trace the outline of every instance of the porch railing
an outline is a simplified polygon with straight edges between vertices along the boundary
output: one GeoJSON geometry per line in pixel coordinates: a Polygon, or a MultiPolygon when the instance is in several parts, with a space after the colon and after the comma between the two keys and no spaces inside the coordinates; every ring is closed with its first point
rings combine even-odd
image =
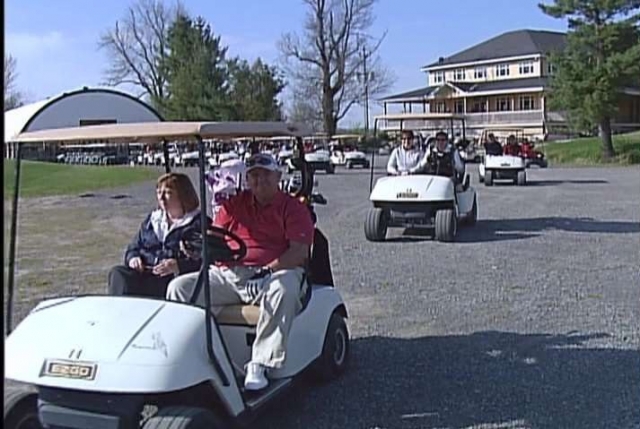
{"type": "MultiPolygon", "coordinates": [[[[544,114],[543,110],[532,110],[528,111],[489,112],[475,113],[465,113],[466,127],[478,127],[502,125],[533,125],[542,124],[544,120],[544,114]]],[[[440,128],[447,129],[450,125],[449,121],[445,120],[431,121],[413,119],[403,121],[403,128],[417,129],[418,128],[427,128],[431,129],[440,128]]],[[[400,130],[400,120],[385,120],[378,123],[378,127],[382,130],[400,130]]],[[[406,115],[410,117],[410,112],[406,115]]]]}

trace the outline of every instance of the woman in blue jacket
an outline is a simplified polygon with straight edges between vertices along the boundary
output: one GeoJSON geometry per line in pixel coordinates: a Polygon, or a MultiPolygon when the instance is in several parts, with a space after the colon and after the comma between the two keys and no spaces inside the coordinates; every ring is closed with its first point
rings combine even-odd
{"type": "Polygon", "coordinates": [[[197,237],[200,231],[201,222],[198,196],[188,176],[181,173],[167,173],[158,179],[156,189],[158,208],[150,213],[142,223],[139,232],[127,248],[124,257],[124,264],[113,267],[109,273],[109,293],[113,295],[131,295],[164,298],[168,284],[176,275],[197,271],[200,267],[200,259],[190,259],[180,248],[180,241],[188,242],[191,237],[197,237]]]}

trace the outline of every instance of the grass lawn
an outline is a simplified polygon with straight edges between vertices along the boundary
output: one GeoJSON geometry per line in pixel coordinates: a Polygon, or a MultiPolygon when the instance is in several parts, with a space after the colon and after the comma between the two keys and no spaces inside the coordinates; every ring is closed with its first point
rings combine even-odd
{"type": "MultiPolygon", "coordinates": [[[[598,136],[594,138],[582,138],[560,143],[545,143],[544,149],[546,156],[552,164],[571,164],[592,165],[604,163],[601,154],[601,140],[598,136]]],[[[611,162],[624,165],[635,164],[640,164],[640,132],[632,132],[634,133],[622,134],[613,136],[613,144],[618,157],[611,162]]]]}
{"type": "MultiPolygon", "coordinates": [[[[37,197],[57,195],[78,194],[94,190],[124,186],[138,182],[156,179],[162,173],[159,169],[151,167],[105,166],[86,166],[59,164],[44,162],[23,161],[21,165],[21,176],[20,197],[37,197]]],[[[4,159],[4,199],[12,198],[15,178],[15,161],[4,159]]]]}

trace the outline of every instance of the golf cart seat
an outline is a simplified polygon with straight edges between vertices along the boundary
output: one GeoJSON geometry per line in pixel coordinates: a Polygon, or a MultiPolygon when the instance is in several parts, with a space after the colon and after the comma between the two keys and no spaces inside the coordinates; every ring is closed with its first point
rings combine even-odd
{"type": "MultiPolygon", "coordinates": [[[[260,313],[260,309],[259,305],[252,305],[239,304],[235,305],[227,305],[222,307],[222,308],[216,317],[217,322],[222,325],[231,325],[254,326],[258,324],[260,313]]],[[[301,300],[302,302],[302,306],[300,313],[306,308],[311,298],[312,290],[311,286],[307,285],[304,295],[301,300]]],[[[306,276],[303,279],[303,283],[307,281],[306,276]]]]}
{"type": "MultiPolygon", "coordinates": [[[[334,286],[334,284],[328,256],[328,242],[326,238],[317,227],[314,232],[314,243],[311,250],[311,256],[306,268],[302,283],[306,285],[306,289],[301,299],[302,306],[300,313],[304,311],[310,301],[312,294],[312,284],[320,284],[334,286]]],[[[219,324],[228,325],[256,326],[260,315],[260,309],[258,305],[247,305],[240,304],[224,306],[215,318],[219,324]]]]}

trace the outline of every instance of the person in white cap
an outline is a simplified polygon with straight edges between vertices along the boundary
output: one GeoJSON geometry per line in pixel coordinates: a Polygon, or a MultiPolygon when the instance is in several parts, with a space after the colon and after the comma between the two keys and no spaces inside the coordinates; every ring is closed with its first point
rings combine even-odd
{"type": "MultiPolygon", "coordinates": [[[[286,357],[286,345],[293,319],[302,307],[302,298],[308,286],[303,282],[304,268],[314,236],[314,226],[308,208],[297,199],[280,190],[279,183],[281,174],[276,161],[271,155],[259,153],[250,157],[246,163],[247,184],[249,188],[225,201],[213,220],[213,224],[231,231],[247,244],[247,254],[239,264],[218,264],[209,268],[209,279],[214,315],[223,305],[243,304],[260,305],[260,315],[257,325],[251,360],[247,365],[244,385],[246,390],[259,390],[268,386],[267,369],[283,367],[286,357]]],[[[198,273],[176,277],[168,286],[167,300],[189,302],[195,290],[198,273]]],[[[199,305],[204,305],[204,295],[202,291],[196,299],[199,305]]]]}

